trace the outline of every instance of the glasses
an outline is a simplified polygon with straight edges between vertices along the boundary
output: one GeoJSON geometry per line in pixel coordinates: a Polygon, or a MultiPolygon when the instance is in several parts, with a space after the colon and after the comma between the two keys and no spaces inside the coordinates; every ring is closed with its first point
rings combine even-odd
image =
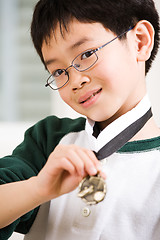
{"type": "Polygon", "coordinates": [[[129,28],[129,29],[121,34],[114,38],[110,41],[99,47],[95,49],[93,49],[87,50],[81,53],[73,59],[70,66],[65,69],[58,69],[51,74],[48,78],[45,87],[49,87],[54,90],[57,90],[65,86],[69,81],[69,76],[68,69],[72,67],[78,71],[81,72],[85,71],[89,69],[98,61],[98,57],[97,52],[115,40],[121,37],[128,32],[134,28],[132,27],[129,28]]]}

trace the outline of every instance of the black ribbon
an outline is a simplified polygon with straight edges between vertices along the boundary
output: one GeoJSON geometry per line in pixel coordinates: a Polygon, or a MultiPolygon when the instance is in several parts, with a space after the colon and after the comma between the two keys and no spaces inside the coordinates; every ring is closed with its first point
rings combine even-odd
{"type": "Polygon", "coordinates": [[[146,123],[152,116],[153,115],[152,112],[151,107],[145,114],[133,123],[130,125],[115,137],[111,140],[96,153],[97,152],[94,152],[96,156],[99,160],[101,160],[109,156],[120,149],[121,148],[137,133],[139,132],[146,123]]]}

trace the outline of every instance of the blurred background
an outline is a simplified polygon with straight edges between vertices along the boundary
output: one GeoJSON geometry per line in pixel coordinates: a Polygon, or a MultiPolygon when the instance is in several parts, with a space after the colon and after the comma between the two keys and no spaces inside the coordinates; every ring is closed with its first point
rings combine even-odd
{"type": "MultiPolygon", "coordinates": [[[[13,148],[22,141],[24,132],[28,127],[43,118],[49,115],[54,114],[60,117],[66,116],[74,118],[80,116],[62,102],[57,92],[44,87],[48,74],[44,68],[32,44],[30,33],[30,26],[33,10],[37,0],[0,0],[0,110],[0,142],[1,146],[0,151],[0,157],[11,153],[13,148]]],[[[160,93],[159,95],[160,87],[160,50],[151,70],[147,77],[147,83],[150,99],[152,103],[154,116],[158,125],[160,126],[160,93]]],[[[155,0],[155,2],[159,12],[160,12],[160,0],[155,0]]],[[[11,239],[20,239],[20,235],[14,235],[11,239]]]]}

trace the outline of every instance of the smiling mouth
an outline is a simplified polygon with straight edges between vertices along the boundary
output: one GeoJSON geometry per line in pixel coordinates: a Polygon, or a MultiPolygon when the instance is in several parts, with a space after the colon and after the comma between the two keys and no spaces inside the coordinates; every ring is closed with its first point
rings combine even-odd
{"type": "Polygon", "coordinates": [[[102,88],[100,89],[96,92],[94,93],[86,99],[80,103],[82,104],[88,101],[89,100],[102,91],[102,88]]]}

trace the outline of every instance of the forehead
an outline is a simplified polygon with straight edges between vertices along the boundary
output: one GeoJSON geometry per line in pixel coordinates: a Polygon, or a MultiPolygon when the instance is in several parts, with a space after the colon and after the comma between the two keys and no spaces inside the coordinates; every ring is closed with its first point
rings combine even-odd
{"type": "Polygon", "coordinates": [[[44,44],[50,46],[53,41],[57,44],[62,41],[64,42],[67,41],[73,42],[79,38],[86,36],[86,38],[90,36],[96,38],[97,35],[101,33],[102,34],[106,34],[104,33],[109,32],[109,29],[104,28],[102,24],[97,22],[95,23],[87,23],[79,22],[78,20],[74,19],[69,22],[67,26],[60,25],[58,22],[56,26],[53,31],[52,29],[50,35],[43,41],[42,48],[44,44]]]}
{"type": "Polygon", "coordinates": [[[45,53],[54,48],[56,54],[56,50],[60,48],[65,49],[66,51],[70,50],[74,50],[82,45],[86,46],[88,42],[89,43],[94,42],[95,44],[99,44],[106,40],[103,38],[107,39],[107,35],[110,31],[108,29],[104,28],[102,24],[100,23],[83,23],[76,20],[72,20],[68,25],[67,29],[63,27],[58,24],[57,24],[56,28],[52,31],[50,35],[47,39],[47,41],[43,41],[42,48],[42,52],[44,59],[46,54],[45,53]]]}

